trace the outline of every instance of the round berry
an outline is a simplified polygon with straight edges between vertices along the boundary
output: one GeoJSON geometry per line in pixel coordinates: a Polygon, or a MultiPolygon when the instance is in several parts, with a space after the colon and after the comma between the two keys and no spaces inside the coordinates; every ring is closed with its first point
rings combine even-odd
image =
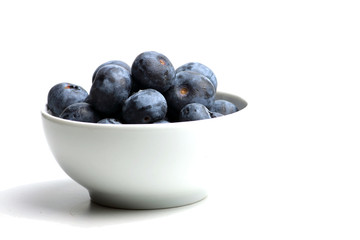
{"type": "Polygon", "coordinates": [[[173,85],[174,81],[175,74],[175,70],[172,64],[168,58],[164,55],[160,53],[153,51],[147,51],[149,52],[144,52],[137,56],[132,65],[131,69],[131,73],[135,83],[137,84],[138,88],[143,89],[151,88],[163,93],[167,90],[173,85]]]}
{"type": "Polygon", "coordinates": [[[125,102],[122,110],[122,114],[123,120],[127,123],[132,123],[136,124],[141,123],[152,123],[164,119],[166,115],[167,111],[167,103],[164,97],[161,93],[156,90],[152,89],[147,89],[145,90],[141,90],[135,93],[128,98],[125,102]]]}
{"type": "Polygon", "coordinates": [[[129,97],[131,89],[131,80],[130,73],[124,68],[120,66],[111,64],[102,67],[99,70],[92,85],[89,95],[86,101],[92,105],[94,109],[102,113],[108,117],[113,117],[118,116],[121,111],[122,106],[125,100],[129,97]]]}
{"type": "Polygon", "coordinates": [[[220,99],[219,100],[215,100],[215,101],[212,108],[211,109],[212,111],[217,112],[223,115],[225,115],[233,113],[238,111],[238,109],[236,105],[229,101],[220,99]]]}
{"type": "Polygon", "coordinates": [[[190,103],[199,103],[204,105],[208,108],[211,108],[214,102],[216,92],[214,87],[210,80],[203,75],[195,72],[187,71],[182,71],[176,74],[175,81],[174,85],[164,94],[166,98],[169,106],[173,111],[178,112],[186,105],[190,103]]]}
{"type": "Polygon", "coordinates": [[[71,105],[64,109],[64,110],[60,115],[61,118],[69,120],[84,122],[88,122],[95,123],[99,121],[102,117],[97,111],[95,111],[93,107],[89,104],[85,102],[81,102],[79,103],[75,103],[71,105]]]}
{"type": "Polygon", "coordinates": [[[102,119],[96,123],[105,124],[121,124],[121,122],[114,118],[106,118],[102,119]]]}
{"type": "Polygon", "coordinates": [[[217,79],[213,71],[202,63],[194,62],[190,62],[183,65],[176,69],[176,73],[183,71],[190,71],[197,72],[203,75],[209,79],[212,83],[214,85],[215,91],[217,88],[217,79]]]}
{"type": "Polygon", "coordinates": [[[112,61],[108,61],[98,66],[96,70],[94,72],[92,78],[92,82],[96,81],[95,80],[95,78],[99,70],[100,69],[104,66],[112,64],[112,65],[116,65],[120,66],[124,68],[125,68],[130,74],[131,70],[130,66],[126,63],[122,61],[118,60],[110,60],[112,61]]]}
{"type": "Polygon", "coordinates": [[[55,116],[59,116],[65,108],[74,103],[83,102],[87,98],[88,94],[86,90],[79,86],[71,83],[63,82],[64,83],[59,83],[53,86],[50,90],[48,94],[47,108],[51,113],[51,114],[55,116]]]}
{"type": "Polygon", "coordinates": [[[198,103],[191,103],[189,104],[188,104],[181,109],[179,116],[179,120],[182,121],[193,121],[197,120],[210,119],[211,117],[209,110],[203,105],[198,103]]]}

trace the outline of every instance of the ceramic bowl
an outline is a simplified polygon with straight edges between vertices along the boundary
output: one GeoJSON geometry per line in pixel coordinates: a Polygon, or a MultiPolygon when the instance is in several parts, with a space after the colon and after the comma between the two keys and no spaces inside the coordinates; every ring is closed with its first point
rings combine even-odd
{"type": "Polygon", "coordinates": [[[122,124],[118,125],[87,123],[66,120],[50,115],[45,109],[41,113],[45,135],[52,154],[66,174],[89,191],[90,198],[94,202],[105,206],[128,209],[153,209],[175,207],[190,204],[204,199],[207,195],[208,180],[212,174],[209,168],[209,164],[220,160],[216,158],[216,151],[226,151],[226,144],[214,139],[220,139],[229,127],[234,131],[239,124],[247,103],[240,97],[229,93],[217,92],[217,98],[232,101],[241,111],[221,117],[205,120],[186,122],[159,124],[122,124]]]}

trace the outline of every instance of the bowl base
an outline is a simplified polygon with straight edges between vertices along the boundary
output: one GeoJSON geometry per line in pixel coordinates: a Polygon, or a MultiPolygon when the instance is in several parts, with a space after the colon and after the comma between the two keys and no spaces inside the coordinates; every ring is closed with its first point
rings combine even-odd
{"type": "Polygon", "coordinates": [[[159,197],[157,196],[148,196],[136,197],[116,196],[112,194],[106,194],[98,192],[89,191],[91,201],[102,206],[122,209],[143,210],[161,209],[178,207],[192,204],[201,201],[207,197],[207,192],[199,192],[195,194],[190,194],[186,196],[171,196],[171,195],[159,197]]]}

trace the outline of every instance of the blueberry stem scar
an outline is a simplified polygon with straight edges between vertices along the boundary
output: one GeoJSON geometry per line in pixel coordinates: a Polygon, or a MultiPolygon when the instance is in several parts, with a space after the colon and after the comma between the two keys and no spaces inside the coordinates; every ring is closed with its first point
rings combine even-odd
{"type": "Polygon", "coordinates": [[[190,91],[186,88],[182,88],[181,87],[180,92],[181,95],[185,95],[190,91]]]}

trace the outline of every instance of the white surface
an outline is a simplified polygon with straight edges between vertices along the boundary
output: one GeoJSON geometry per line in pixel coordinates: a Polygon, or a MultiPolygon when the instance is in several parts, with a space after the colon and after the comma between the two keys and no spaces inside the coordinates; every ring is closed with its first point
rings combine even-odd
{"type": "Polygon", "coordinates": [[[0,41],[1,101],[0,222],[2,239],[21,239],[32,237],[39,239],[74,239],[78,237],[94,239],[275,239],[360,239],[360,168],[359,159],[360,125],[359,108],[360,20],[358,1],[178,1],[57,1],[35,1],[1,1],[0,6],[0,41]],[[213,69],[219,80],[219,90],[236,92],[249,102],[243,122],[248,126],[241,135],[233,137],[238,143],[238,161],[228,161],[225,152],[218,175],[214,176],[211,192],[205,201],[183,208],[156,211],[124,211],[103,208],[89,204],[86,191],[68,179],[57,164],[47,147],[41,126],[40,113],[50,87],[59,82],[66,81],[77,83],[89,90],[93,70],[101,63],[114,58],[131,63],[138,53],[147,50],[156,50],[168,56],[175,66],[191,61],[199,61],[213,69]]]}

